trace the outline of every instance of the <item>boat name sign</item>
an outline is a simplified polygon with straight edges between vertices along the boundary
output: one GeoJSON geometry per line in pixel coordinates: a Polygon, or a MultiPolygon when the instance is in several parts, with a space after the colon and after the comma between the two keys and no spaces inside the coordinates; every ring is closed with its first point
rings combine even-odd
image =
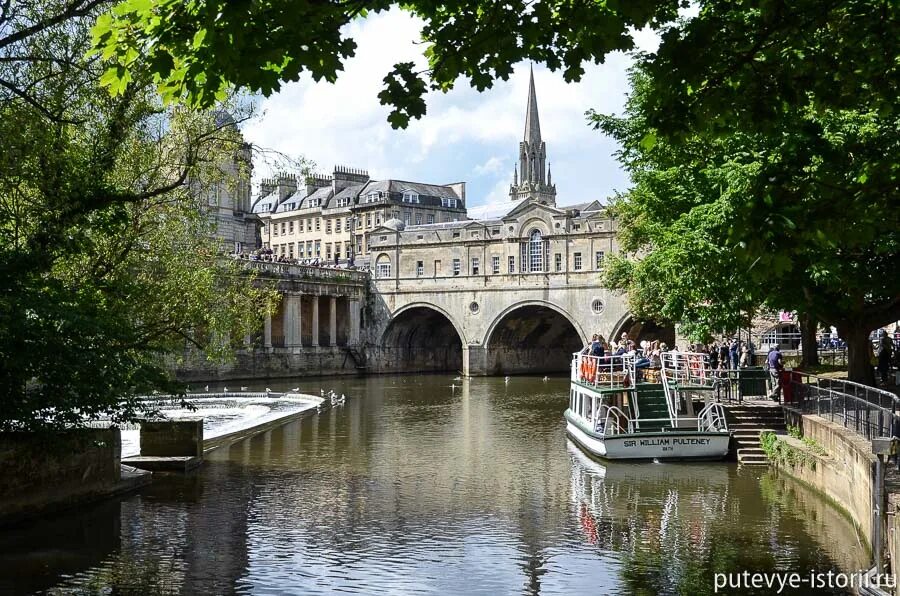
{"type": "Polygon", "coordinates": [[[652,439],[629,440],[623,441],[623,447],[634,447],[678,445],[680,446],[687,445],[707,445],[711,442],[709,438],[654,438],[652,439]]]}

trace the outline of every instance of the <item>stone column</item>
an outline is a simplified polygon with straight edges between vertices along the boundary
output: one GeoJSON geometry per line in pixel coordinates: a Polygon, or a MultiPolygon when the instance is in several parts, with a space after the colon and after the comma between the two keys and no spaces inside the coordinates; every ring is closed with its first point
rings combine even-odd
{"type": "Polygon", "coordinates": [[[267,313],[265,316],[264,325],[264,346],[267,350],[272,348],[272,321],[271,314],[267,313]]]}
{"type": "Polygon", "coordinates": [[[336,317],[337,313],[337,298],[333,296],[330,298],[329,321],[329,346],[337,346],[337,321],[336,317]]]}
{"type": "Polygon", "coordinates": [[[485,376],[487,373],[487,356],[485,347],[477,345],[463,345],[462,352],[462,368],[463,376],[485,376]]]}
{"type": "Polygon", "coordinates": [[[354,346],[359,345],[360,337],[360,300],[348,300],[349,312],[349,322],[348,345],[354,346]]]}
{"type": "Polygon", "coordinates": [[[313,294],[312,299],[312,338],[311,345],[315,347],[319,346],[319,297],[313,294]]]}
{"type": "Polygon", "coordinates": [[[301,307],[301,296],[294,294],[288,294],[285,298],[284,321],[285,347],[298,347],[302,346],[301,320],[302,316],[301,307]]]}

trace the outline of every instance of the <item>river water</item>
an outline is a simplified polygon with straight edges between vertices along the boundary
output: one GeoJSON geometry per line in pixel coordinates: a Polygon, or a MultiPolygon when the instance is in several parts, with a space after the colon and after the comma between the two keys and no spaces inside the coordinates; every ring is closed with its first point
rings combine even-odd
{"type": "Polygon", "coordinates": [[[152,485],[132,495],[0,534],[0,593],[115,594],[696,594],[713,593],[715,572],[770,571],[856,571],[870,560],[850,523],[813,492],[765,468],[738,468],[734,463],[662,464],[596,463],[567,441],[562,416],[567,401],[568,381],[525,377],[452,380],[452,376],[408,376],[269,382],[275,390],[298,386],[308,394],[331,389],[348,396],[347,405],[315,415],[214,453],[195,475],[156,477],[152,485]]]}

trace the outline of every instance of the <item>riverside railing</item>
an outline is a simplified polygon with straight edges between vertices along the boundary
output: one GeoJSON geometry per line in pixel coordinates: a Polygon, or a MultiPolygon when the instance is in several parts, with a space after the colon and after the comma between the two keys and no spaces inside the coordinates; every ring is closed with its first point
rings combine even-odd
{"type": "Polygon", "coordinates": [[[890,438],[900,436],[900,398],[890,392],[849,381],[821,377],[793,370],[790,377],[789,388],[785,387],[785,403],[798,409],[804,414],[815,414],[838,424],[870,440],[878,438],[890,438]]]}
{"type": "Polygon", "coordinates": [[[293,278],[340,283],[350,283],[363,284],[367,282],[370,276],[367,272],[349,269],[321,267],[288,263],[282,263],[266,261],[238,260],[245,268],[257,270],[264,274],[269,274],[284,278],[293,278]]]}

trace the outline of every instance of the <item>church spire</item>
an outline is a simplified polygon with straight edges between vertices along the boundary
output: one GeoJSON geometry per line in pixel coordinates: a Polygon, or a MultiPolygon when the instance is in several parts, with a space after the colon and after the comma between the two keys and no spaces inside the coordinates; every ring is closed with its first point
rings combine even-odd
{"type": "Polygon", "coordinates": [[[555,205],[556,192],[550,180],[550,172],[547,166],[546,143],[542,140],[534,79],[533,66],[530,71],[524,138],[519,144],[518,166],[514,173],[514,181],[510,188],[510,199],[515,200],[535,200],[541,203],[555,205]]]}
{"type": "Polygon", "coordinates": [[[533,71],[533,67],[531,67],[530,72],[529,93],[526,114],[524,141],[539,146],[542,140],[541,137],[540,125],[536,95],[533,71]]]}

